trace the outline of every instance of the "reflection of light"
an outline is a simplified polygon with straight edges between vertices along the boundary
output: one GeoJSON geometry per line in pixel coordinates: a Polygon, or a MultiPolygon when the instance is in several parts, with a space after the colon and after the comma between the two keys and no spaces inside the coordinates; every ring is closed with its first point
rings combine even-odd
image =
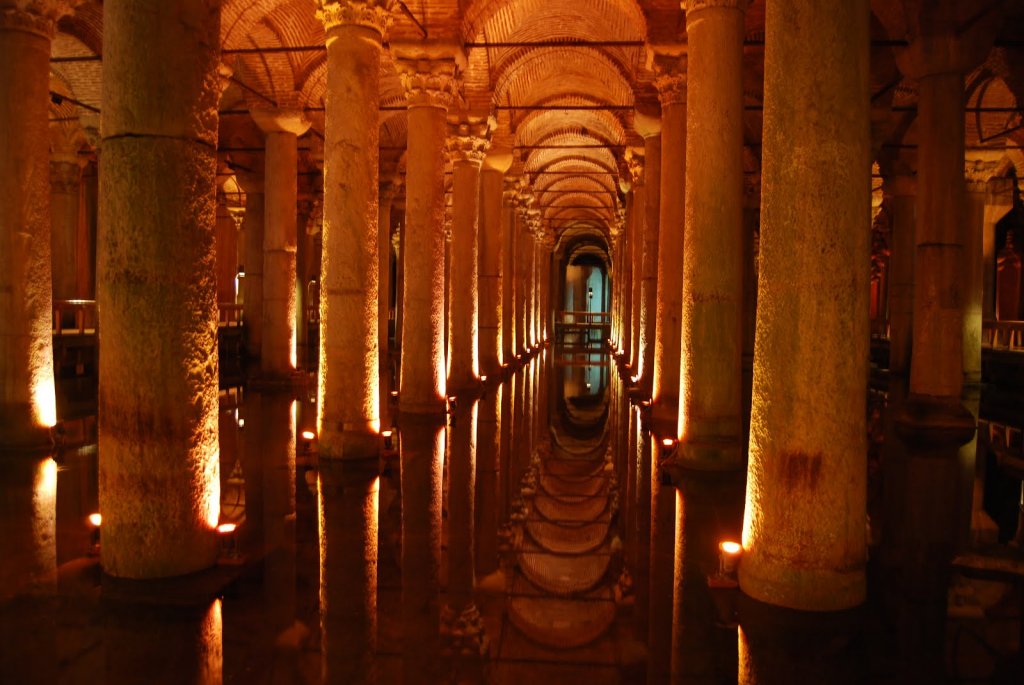
{"type": "Polygon", "coordinates": [[[384,443],[384,449],[391,450],[393,447],[393,430],[386,430],[381,433],[384,443]]]}
{"type": "Polygon", "coordinates": [[[95,528],[99,528],[102,523],[102,516],[99,512],[90,514],[87,518],[89,525],[95,528]]]}
{"type": "Polygon", "coordinates": [[[221,682],[223,674],[223,627],[222,604],[221,598],[216,598],[212,604],[203,622],[201,634],[205,643],[199,651],[205,654],[206,662],[203,669],[209,678],[209,682],[221,682]]]}
{"type": "Polygon", "coordinates": [[[244,418],[239,418],[237,424],[239,428],[244,428],[245,422],[244,418]]]}
{"type": "Polygon", "coordinates": [[[661,442],[663,447],[667,448],[671,448],[675,446],[676,440],[672,438],[664,438],[661,442]]]}

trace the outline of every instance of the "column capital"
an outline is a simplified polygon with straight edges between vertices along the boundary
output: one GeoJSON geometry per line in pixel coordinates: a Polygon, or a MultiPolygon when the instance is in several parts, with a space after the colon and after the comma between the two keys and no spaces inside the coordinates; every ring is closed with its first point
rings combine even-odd
{"type": "Polygon", "coordinates": [[[317,0],[316,14],[323,24],[325,29],[329,33],[332,29],[355,26],[374,30],[383,36],[393,21],[392,10],[397,0],[317,0]]]}
{"type": "Polygon", "coordinates": [[[1000,165],[998,161],[980,160],[965,160],[965,174],[966,188],[968,192],[983,193],[987,191],[989,181],[994,177],[1000,165]]]}
{"type": "Polygon", "coordinates": [[[4,7],[0,8],[0,30],[9,30],[20,31],[37,34],[46,38],[52,39],[57,20],[71,12],[82,0],[14,0],[13,6],[4,7]]]}
{"type": "Polygon", "coordinates": [[[634,128],[640,136],[646,139],[660,135],[662,128],[661,117],[643,113],[638,110],[634,110],[634,128]]]}
{"type": "Polygon", "coordinates": [[[460,82],[458,66],[455,59],[406,58],[399,57],[394,61],[406,94],[408,107],[432,107],[447,110],[459,96],[460,82]]]}
{"type": "Polygon", "coordinates": [[[494,118],[489,118],[485,121],[463,121],[456,124],[449,124],[449,133],[446,143],[446,148],[452,163],[469,163],[478,166],[482,165],[486,157],[490,144],[490,135],[495,123],[494,118]]]}
{"type": "Polygon", "coordinates": [[[296,93],[286,99],[290,102],[282,103],[277,109],[257,106],[250,106],[250,113],[257,126],[266,134],[283,132],[292,133],[299,136],[305,133],[309,128],[311,124],[299,102],[298,94],[296,93]]]}
{"type": "Polygon", "coordinates": [[[515,207],[517,203],[520,179],[516,177],[504,176],[503,183],[502,206],[506,207],[515,207]]]}
{"type": "Polygon", "coordinates": [[[686,100],[686,76],[687,58],[684,54],[673,57],[666,57],[656,56],[652,67],[656,75],[654,85],[657,90],[662,107],[675,104],[684,104],[686,100]]]}
{"type": "Polygon", "coordinates": [[[77,192],[80,183],[82,166],[75,161],[57,160],[50,161],[50,180],[51,192],[63,194],[71,194],[77,192]]]}
{"type": "Polygon", "coordinates": [[[625,155],[625,159],[631,181],[634,188],[644,184],[645,155],[642,148],[631,148],[626,149],[625,155]]]}
{"type": "Polygon", "coordinates": [[[965,36],[950,33],[922,34],[911,41],[908,47],[896,53],[896,60],[900,71],[906,76],[915,80],[946,74],[966,74],[982,62],[988,53],[992,41],[978,40],[975,32],[970,32],[965,36]]]}

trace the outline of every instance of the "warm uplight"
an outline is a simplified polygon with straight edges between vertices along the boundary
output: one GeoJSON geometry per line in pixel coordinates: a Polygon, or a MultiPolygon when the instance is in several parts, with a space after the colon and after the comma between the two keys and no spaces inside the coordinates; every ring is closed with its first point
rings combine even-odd
{"type": "Polygon", "coordinates": [[[480,377],[480,381],[482,382],[486,382],[488,377],[486,376],[488,375],[481,375],[480,377]]]}
{"type": "Polygon", "coordinates": [[[43,463],[41,469],[41,478],[39,484],[39,492],[46,495],[47,497],[51,497],[56,493],[57,481],[57,464],[52,458],[48,458],[43,463]]]}
{"type": "Polygon", "coordinates": [[[102,523],[102,517],[100,513],[91,513],[87,518],[89,525],[95,528],[99,528],[102,523]]]}
{"type": "Polygon", "coordinates": [[[237,424],[239,428],[244,428],[245,424],[245,422],[244,418],[239,418],[237,424]]]}
{"type": "Polygon", "coordinates": [[[661,442],[662,446],[666,448],[671,448],[675,446],[676,440],[672,438],[664,438],[661,442]]]}
{"type": "Polygon", "coordinates": [[[719,544],[720,551],[726,554],[733,555],[739,554],[743,549],[739,543],[731,541],[726,541],[719,544]]]}
{"type": "Polygon", "coordinates": [[[32,402],[36,421],[42,426],[49,427],[55,426],[57,422],[56,401],[52,372],[35,382],[32,388],[32,402]]]}
{"type": "Polygon", "coordinates": [[[734,574],[742,552],[742,546],[738,543],[734,541],[724,541],[719,544],[720,575],[730,576],[734,574]]]}
{"type": "Polygon", "coordinates": [[[383,439],[384,448],[387,450],[393,449],[393,430],[386,430],[381,432],[381,435],[383,439]]]}
{"type": "Polygon", "coordinates": [[[237,524],[233,523],[223,523],[218,525],[216,531],[217,529],[218,534],[224,535],[228,535],[234,533],[237,528],[237,524]]]}
{"type": "Polygon", "coordinates": [[[301,433],[302,439],[310,441],[316,439],[316,434],[312,431],[306,430],[301,433]]]}

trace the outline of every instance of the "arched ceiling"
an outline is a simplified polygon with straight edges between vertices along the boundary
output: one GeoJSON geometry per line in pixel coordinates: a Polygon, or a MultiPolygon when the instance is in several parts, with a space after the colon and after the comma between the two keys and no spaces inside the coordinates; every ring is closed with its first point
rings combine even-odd
{"type": "MultiPolygon", "coordinates": [[[[634,108],[657,113],[649,46],[685,43],[685,14],[676,0],[406,0],[395,5],[389,42],[439,41],[463,45],[466,59],[462,77],[464,108],[473,115],[495,115],[500,125],[494,140],[514,150],[511,174],[524,176],[534,191],[544,226],[571,235],[605,234],[622,201],[618,182],[627,148],[643,146],[634,126],[634,108]]],[[[1018,152],[1024,136],[1019,105],[1024,94],[1024,0],[982,3],[971,0],[946,0],[950,13],[923,11],[925,0],[872,0],[872,130],[879,161],[899,158],[912,169],[915,141],[916,85],[899,72],[898,57],[907,40],[934,29],[935,19],[994,32],[995,43],[987,59],[966,79],[968,152],[990,157],[1018,152]]],[[[313,125],[301,143],[304,174],[315,175],[324,125],[323,111],[326,83],[324,31],[316,15],[317,0],[223,0],[221,26],[223,61],[234,71],[221,103],[221,146],[226,160],[246,169],[259,169],[260,137],[246,111],[256,103],[293,102],[304,108],[313,125]]],[[[51,88],[62,97],[50,112],[56,126],[97,129],[101,105],[102,1],[87,0],[60,21],[54,41],[51,88]]],[[[753,0],[747,9],[743,88],[745,103],[746,172],[755,180],[759,165],[763,87],[764,0],[753,0]]],[[[408,134],[404,108],[405,96],[389,49],[383,50],[380,77],[382,179],[400,172],[408,134]]]]}

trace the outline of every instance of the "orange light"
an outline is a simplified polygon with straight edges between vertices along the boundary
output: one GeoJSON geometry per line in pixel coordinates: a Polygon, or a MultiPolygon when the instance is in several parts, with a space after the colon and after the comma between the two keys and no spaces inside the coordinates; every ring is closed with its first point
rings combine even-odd
{"type": "Polygon", "coordinates": [[[92,527],[97,528],[101,527],[102,521],[102,517],[100,513],[91,513],[87,518],[88,522],[92,527]]]}
{"type": "Polygon", "coordinates": [[[225,535],[231,534],[235,532],[237,528],[237,524],[233,523],[223,523],[218,525],[216,529],[218,534],[225,535]]]}
{"type": "Polygon", "coordinates": [[[720,551],[726,554],[733,555],[737,555],[742,551],[742,547],[739,543],[732,541],[724,541],[719,544],[720,551]]]}
{"type": "Polygon", "coordinates": [[[302,438],[309,441],[316,439],[316,434],[312,431],[306,430],[301,433],[302,438]]]}
{"type": "Polygon", "coordinates": [[[486,382],[488,377],[486,376],[488,375],[481,375],[480,378],[481,382],[486,382]]]}
{"type": "Polygon", "coordinates": [[[664,438],[661,442],[662,446],[666,448],[671,448],[675,446],[676,440],[672,438],[664,438]]]}

